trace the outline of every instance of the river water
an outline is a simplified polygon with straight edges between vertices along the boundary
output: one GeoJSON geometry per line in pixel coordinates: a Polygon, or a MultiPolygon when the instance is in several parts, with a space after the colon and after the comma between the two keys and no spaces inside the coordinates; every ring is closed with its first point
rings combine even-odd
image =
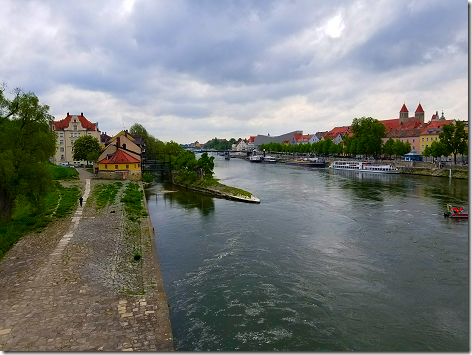
{"type": "Polygon", "coordinates": [[[224,184],[248,190],[261,199],[261,204],[249,204],[210,197],[175,188],[158,182],[146,191],[165,288],[170,306],[170,315],[176,350],[272,351],[277,350],[304,351],[423,351],[468,351],[469,345],[468,222],[443,218],[446,202],[468,208],[468,180],[402,175],[381,176],[283,165],[264,165],[216,156],[215,176],[224,184]]]}

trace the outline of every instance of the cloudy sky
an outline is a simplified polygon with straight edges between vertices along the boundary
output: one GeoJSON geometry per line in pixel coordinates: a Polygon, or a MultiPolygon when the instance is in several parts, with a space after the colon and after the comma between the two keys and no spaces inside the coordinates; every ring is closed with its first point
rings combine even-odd
{"type": "Polygon", "coordinates": [[[136,123],[144,125],[151,134],[164,141],[173,140],[180,143],[205,142],[212,138],[243,138],[258,134],[278,135],[296,130],[312,133],[350,124],[354,117],[370,116],[379,119],[397,118],[404,101],[412,116],[420,101],[428,120],[437,110],[449,119],[468,120],[468,4],[466,0],[389,0],[219,1],[140,0],[110,1],[42,1],[0,0],[0,81],[5,81],[10,89],[17,87],[34,92],[57,120],[63,119],[67,112],[85,115],[90,121],[99,123],[99,128],[111,135],[136,123]]]}

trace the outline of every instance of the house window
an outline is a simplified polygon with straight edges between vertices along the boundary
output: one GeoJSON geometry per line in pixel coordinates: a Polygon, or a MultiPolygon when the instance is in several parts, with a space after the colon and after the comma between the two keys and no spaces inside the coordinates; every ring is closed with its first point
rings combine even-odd
{"type": "Polygon", "coordinates": [[[438,137],[435,137],[435,141],[437,141],[438,137]]]}
{"type": "Polygon", "coordinates": [[[118,165],[115,165],[115,169],[118,169],[118,165]]]}
{"type": "Polygon", "coordinates": [[[62,138],[64,135],[63,131],[62,133],[61,131],[59,134],[59,138],[60,136],[62,138]]]}
{"type": "Polygon", "coordinates": [[[422,142],[424,142],[424,136],[422,139],[422,142]]]}
{"type": "Polygon", "coordinates": [[[107,169],[107,164],[105,164],[105,169],[107,169]]]}
{"type": "Polygon", "coordinates": [[[422,150],[424,150],[424,145],[422,145],[422,150]]]}
{"type": "Polygon", "coordinates": [[[64,155],[61,155],[61,160],[64,160],[64,155]]]}
{"type": "Polygon", "coordinates": [[[138,163],[138,169],[140,167],[140,163],[138,163]]]}
{"type": "Polygon", "coordinates": [[[62,140],[60,140],[60,145],[64,145],[64,141],[62,140]]]}
{"type": "Polygon", "coordinates": [[[64,148],[62,146],[60,149],[60,152],[64,152],[64,148]]]}
{"type": "Polygon", "coordinates": [[[74,131],[77,131],[77,125],[72,126],[74,127],[74,131]]]}
{"type": "Polygon", "coordinates": [[[126,165],[126,169],[129,169],[129,165],[126,165]]]}
{"type": "Polygon", "coordinates": [[[413,139],[413,144],[415,141],[415,139],[413,139]]]}
{"type": "Polygon", "coordinates": [[[428,136],[426,139],[427,143],[428,141],[428,136]]]}

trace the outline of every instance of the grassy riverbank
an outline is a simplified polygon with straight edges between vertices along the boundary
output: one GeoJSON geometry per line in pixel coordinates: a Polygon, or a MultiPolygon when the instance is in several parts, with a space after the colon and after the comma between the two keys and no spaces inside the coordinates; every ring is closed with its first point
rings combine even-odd
{"type": "MultiPolygon", "coordinates": [[[[37,209],[24,197],[18,198],[14,206],[11,218],[0,223],[0,258],[24,235],[31,232],[36,232],[40,233],[54,218],[62,218],[68,215],[77,205],[80,192],[77,186],[63,187],[59,181],[54,181],[50,190],[45,197],[42,208],[37,209]]],[[[70,172],[61,172],[57,170],[61,176],[71,176],[70,172]]],[[[65,169],[73,169],[71,168],[59,167],[65,169]]]]}
{"type": "Polygon", "coordinates": [[[185,179],[180,176],[176,174],[173,179],[174,184],[182,187],[200,192],[211,195],[215,197],[229,199],[244,202],[260,203],[260,200],[251,193],[247,191],[237,188],[229,186],[219,183],[218,179],[212,178],[208,178],[194,181],[192,180],[185,179]]]}

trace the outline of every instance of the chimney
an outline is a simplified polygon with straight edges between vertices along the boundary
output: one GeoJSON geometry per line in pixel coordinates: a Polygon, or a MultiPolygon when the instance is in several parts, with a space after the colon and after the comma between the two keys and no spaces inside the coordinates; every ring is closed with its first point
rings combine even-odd
{"type": "Polygon", "coordinates": [[[81,116],[83,117],[83,112],[81,112],[81,116]]]}
{"type": "Polygon", "coordinates": [[[118,137],[117,140],[117,151],[120,146],[120,137],[118,137]]]}
{"type": "Polygon", "coordinates": [[[67,116],[69,116],[69,112],[67,112],[67,116]]]}

